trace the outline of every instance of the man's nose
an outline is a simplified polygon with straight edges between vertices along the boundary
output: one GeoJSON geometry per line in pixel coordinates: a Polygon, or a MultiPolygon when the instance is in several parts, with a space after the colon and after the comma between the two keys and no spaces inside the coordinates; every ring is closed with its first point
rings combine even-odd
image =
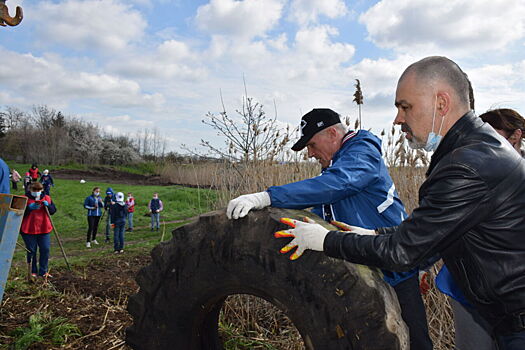
{"type": "Polygon", "coordinates": [[[398,110],[395,118],[393,122],[394,125],[399,125],[404,123],[405,122],[404,117],[403,117],[401,112],[398,110]]]}

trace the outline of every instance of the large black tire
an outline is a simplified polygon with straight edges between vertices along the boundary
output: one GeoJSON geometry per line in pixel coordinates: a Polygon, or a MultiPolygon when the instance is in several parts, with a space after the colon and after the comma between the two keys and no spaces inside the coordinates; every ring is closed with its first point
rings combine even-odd
{"type": "Polygon", "coordinates": [[[247,217],[237,220],[228,220],[223,210],[200,216],[198,220],[174,231],[173,239],[154,248],[152,254],[153,262],[138,273],[137,280],[141,290],[129,300],[128,309],[135,322],[127,331],[126,342],[135,349],[163,349],[206,350],[223,349],[218,337],[218,316],[226,296],[236,294],[251,294],[265,299],[283,311],[292,321],[300,333],[307,349],[408,349],[406,325],[401,320],[398,303],[392,289],[382,281],[381,275],[374,269],[329,258],[320,252],[307,251],[299,260],[292,261],[278,251],[289,240],[273,238],[273,233],[286,227],[278,221],[280,217],[312,216],[309,212],[271,209],[251,212],[247,217]]]}

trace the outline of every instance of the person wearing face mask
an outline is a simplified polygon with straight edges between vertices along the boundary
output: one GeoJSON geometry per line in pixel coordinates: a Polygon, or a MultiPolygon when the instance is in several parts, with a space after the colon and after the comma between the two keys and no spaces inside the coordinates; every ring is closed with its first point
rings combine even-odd
{"type": "MultiPolygon", "coordinates": [[[[301,137],[291,148],[296,152],[306,148],[309,156],[318,160],[322,168],[322,175],[300,181],[279,186],[273,186],[262,192],[244,195],[230,201],[225,214],[231,219],[243,218],[251,209],[260,209],[270,205],[278,208],[301,209],[313,207],[313,212],[328,222],[337,221],[370,229],[398,224],[407,216],[381,155],[381,140],[367,130],[347,130],[341,122],[339,114],[329,108],[316,108],[303,116],[300,123],[301,137]]],[[[411,349],[431,350],[433,345],[428,332],[428,328],[424,306],[418,285],[418,268],[398,274],[383,269],[384,280],[392,286],[397,296],[401,310],[401,316],[409,328],[411,349]]]]}
{"type": "Polygon", "coordinates": [[[128,208],[124,200],[124,195],[121,191],[116,194],[116,202],[111,205],[110,216],[111,214],[111,224],[114,229],[114,253],[124,253],[124,235],[126,219],[128,212],[128,208]]]}
{"type": "Polygon", "coordinates": [[[163,205],[162,201],[158,198],[158,193],[154,193],[152,198],[148,204],[149,211],[151,215],[151,231],[155,230],[154,229],[154,228],[158,231],[160,227],[160,213],[163,209],[163,205]]]}
{"type": "Polygon", "coordinates": [[[398,81],[395,104],[398,110],[394,123],[401,125],[412,147],[426,147],[434,152],[424,181],[419,190],[419,205],[406,220],[397,226],[376,229],[376,235],[366,233],[363,228],[355,227],[348,232],[329,231],[317,224],[296,222],[296,228],[286,232],[301,251],[308,249],[323,251],[326,255],[356,263],[399,271],[408,270],[435,256],[441,256],[460,292],[483,320],[500,350],[525,350],[525,236],[525,160],[489,125],[471,111],[468,78],[456,63],[445,57],[432,56],[414,63],[405,70],[398,81]],[[438,134],[431,135],[434,116],[443,123],[438,134]]]}
{"type": "Polygon", "coordinates": [[[87,215],[88,225],[86,247],[89,248],[91,247],[91,243],[98,245],[96,238],[99,223],[104,205],[100,196],[100,187],[96,187],[92,189],[92,194],[85,199],[84,204],[85,209],[87,209],[87,215]]]}
{"type": "Polygon", "coordinates": [[[54,186],[54,182],[52,177],[48,169],[45,169],[40,179],[40,184],[41,182],[44,188],[44,193],[48,195],[50,194],[50,187],[54,186]]]}
{"type": "MultiPolygon", "coordinates": [[[[486,330],[487,326],[484,321],[460,291],[445,265],[436,278],[436,285],[443,293],[451,297],[449,300],[453,311],[455,334],[455,345],[458,349],[465,350],[496,350],[496,345],[492,343],[491,337],[490,333],[486,330]]],[[[523,157],[525,153],[521,150],[522,134],[525,129],[525,119],[517,112],[511,109],[503,108],[499,109],[490,110],[480,115],[479,118],[493,127],[497,133],[504,137],[517,152],[523,157]]]]}
{"type": "Polygon", "coordinates": [[[24,241],[27,251],[27,262],[30,267],[32,277],[40,276],[47,277],[51,277],[48,272],[48,263],[50,248],[50,234],[53,228],[51,221],[46,210],[52,215],[56,212],[56,208],[49,195],[43,194],[43,187],[40,183],[36,182],[30,186],[30,190],[26,195],[28,198],[27,204],[20,230],[21,235],[24,241]],[[37,261],[37,249],[39,251],[38,264],[37,261]]]}
{"type": "Polygon", "coordinates": [[[128,227],[127,231],[132,233],[133,229],[133,216],[135,209],[135,200],[130,191],[126,200],[126,205],[128,209],[127,219],[128,227]]]}

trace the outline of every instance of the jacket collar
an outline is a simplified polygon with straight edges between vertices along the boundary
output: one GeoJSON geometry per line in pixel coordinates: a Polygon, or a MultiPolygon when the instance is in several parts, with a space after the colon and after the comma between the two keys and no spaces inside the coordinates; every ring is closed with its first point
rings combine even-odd
{"type": "Polygon", "coordinates": [[[484,123],[481,119],[475,115],[473,111],[469,111],[458,120],[444,136],[438,147],[432,156],[430,164],[425,176],[428,176],[443,157],[449,153],[454,149],[463,141],[466,136],[473,132],[475,128],[479,127],[484,123]]]}

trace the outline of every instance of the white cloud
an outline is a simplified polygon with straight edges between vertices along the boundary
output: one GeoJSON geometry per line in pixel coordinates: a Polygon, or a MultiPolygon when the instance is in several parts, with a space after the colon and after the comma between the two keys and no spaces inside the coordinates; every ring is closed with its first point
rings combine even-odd
{"type": "Polygon", "coordinates": [[[310,23],[316,23],[320,15],[323,15],[329,18],[334,18],[343,16],[349,12],[343,0],[325,0],[321,1],[317,0],[293,0],[290,5],[289,16],[290,19],[302,25],[306,25],[310,23]]]}
{"type": "Polygon", "coordinates": [[[10,93],[14,95],[19,94],[26,97],[33,104],[46,104],[63,103],[68,100],[75,99],[96,99],[109,106],[144,106],[156,109],[160,108],[165,101],[163,95],[159,93],[147,94],[142,92],[139,84],[134,81],[107,74],[97,74],[80,71],[69,71],[58,63],[46,58],[38,57],[28,54],[20,54],[0,49],[0,53],[2,57],[2,65],[0,65],[0,81],[10,88],[10,93]]]}
{"type": "Polygon", "coordinates": [[[199,28],[214,34],[220,34],[243,39],[249,39],[258,36],[264,36],[266,32],[275,26],[281,17],[281,13],[283,8],[283,0],[245,0],[241,1],[229,0],[211,0],[210,3],[199,7],[195,19],[199,28]]]}
{"type": "Polygon", "coordinates": [[[94,113],[89,113],[81,116],[82,119],[86,119],[99,125],[106,133],[115,135],[134,134],[140,130],[155,128],[155,122],[151,120],[135,119],[126,114],[122,115],[110,115],[94,113]]]}
{"type": "Polygon", "coordinates": [[[207,76],[207,70],[203,65],[199,54],[192,51],[190,47],[184,42],[175,40],[166,40],[160,44],[154,52],[132,53],[130,57],[126,58],[121,57],[111,62],[108,66],[110,70],[131,78],[156,79],[165,80],[167,79],[178,78],[191,81],[203,79],[207,76]]]}
{"type": "Polygon", "coordinates": [[[502,107],[517,108],[521,114],[525,113],[521,110],[525,96],[523,89],[525,86],[525,60],[511,64],[491,65],[486,65],[466,70],[472,82],[476,101],[476,112],[481,113],[490,108],[497,108],[502,107]]]}
{"type": "Polygon", "coordinates": [[[147,23],[140,13],[129,6],[117,0],[88,0],[84,1],[76,0],[67,0],[59,2],[41,1],[32,11],[39,16],[32,17],[37,23],[37,33],[40,38],[40,45],[50,42],[71,47],[77,49],[84,49],[91,50],[96,49],[108,51],[120,50],[126,47],[130,42],[138,40],[143,36],[147,23]]]}
{"type": "Polygon", "coordinates": [[[421,1],[399,0],[382,0],[360,16],[360,22],[364,24],[368,31],[370,40],[382,48],[391,48],[401,52],[425,53],[446,52],[459,56],[477,55],[481,52],[502,50],[515,41],[523,38],[525,34],[525,3],[521,0],[481,0],[475,1],[465,0],[447,1],[435,0],[421,1]]]}

